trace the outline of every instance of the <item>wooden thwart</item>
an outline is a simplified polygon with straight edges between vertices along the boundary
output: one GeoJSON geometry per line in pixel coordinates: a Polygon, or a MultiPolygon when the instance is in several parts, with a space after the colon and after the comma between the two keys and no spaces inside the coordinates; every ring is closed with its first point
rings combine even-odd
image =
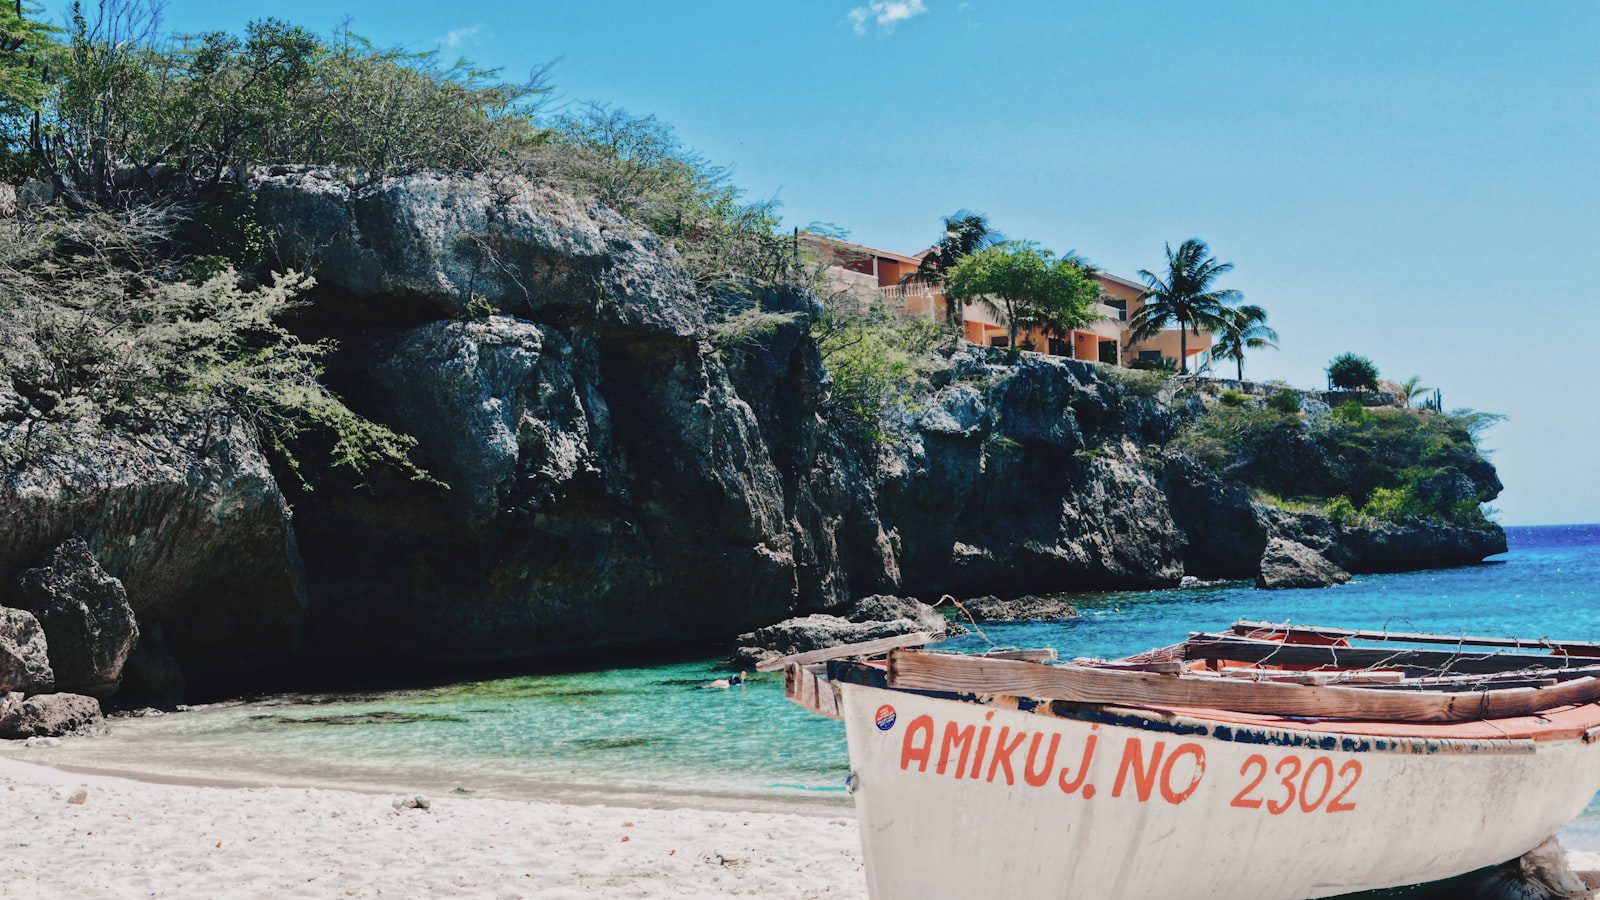
{"type": "Polygon", "coordinates": [[[1244,636],[1290,635],[1311,636],[1322,639],[1352,639],[1379,642],[1398,642],[1510,648],[1545,649],[1579,656],[1600,657],[1600,643],[1502,637],[1397,632],[1351,629],[1327,626],[1277,624],[1257,621],[1241,620],[1230,628],[1234,634],[1244,636]]]}
{"type": "Polygon", "coordinates": [[[1130,671],[1118,671],[1070,665],[1062,666],[901,650],[890,652],[887,680],[890,688],[972,694],[995,694],[1086,703],[1168,708],[1173,707],[1204,708],[1256,714],[1321,718],[1423,722],[1452,722],[1525,715],[1559,706],[1600,701],[1600,678],[1584,677],[1544,687],[1468,692],[1370,690],[1357,687],[1263,683],[1224,678],[1189,678],[1130,671]]]}
{"type": "Polygon", "coordinates": [[[793,654],[759,663],[756,667],[757,671],[777,671],[791,665],[802,665],[847,657],[880,655],[894,649],[926,645],[943,639],[945,635],[926,632],[916,632],[907,634],[891,636],[870,641],[841,645],[793,654]]]}
{"type": "Polygon", "coordinates": [[[1444,670],[1462,674],[1488,674],[1539,668],[1563,668],[1594,665],[1594,658],[1541,654],[1481,652],[1402,648],[1382,648],[1285,643],[1221,634],[1195,634],[1183,647],[1187,659],[1216,659],[1250,663],[1267,662],[1276,665],[1294,665],[1357,668],[1371,667],[1444,670]]]}

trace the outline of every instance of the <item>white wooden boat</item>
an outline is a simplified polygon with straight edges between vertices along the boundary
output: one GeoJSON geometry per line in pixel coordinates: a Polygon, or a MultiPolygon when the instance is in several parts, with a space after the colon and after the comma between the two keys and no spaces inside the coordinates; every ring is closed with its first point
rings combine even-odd
{"type": "Polygon", "coordinates": [[[1120,660],[1053,664],[1050,650],[966,656],[884,646],[819,652],[786,662],[787,693],[797,704],[845,721],[869,892],[873,898],[1036,898],[1300,900],[1439,880],[1519,857],[1578,815],[1600,786],[1600,645],[1243,624],[1224,634],[1198,634],[1177,645],[1120,660]],[[837,658],[887,653],[886,660],[837,658]]]}

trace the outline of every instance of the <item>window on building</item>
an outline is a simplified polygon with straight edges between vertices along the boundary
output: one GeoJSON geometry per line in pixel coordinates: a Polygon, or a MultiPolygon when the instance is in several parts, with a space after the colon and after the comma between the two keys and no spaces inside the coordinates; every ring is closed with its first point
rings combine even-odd
{"type": "Polygon", "coordinates": [[[1138,359],[1142,361],[1160,361],[1163,357],[1162,351],[1157,350],[1142,350],[1138,352],[1138,359]]]}

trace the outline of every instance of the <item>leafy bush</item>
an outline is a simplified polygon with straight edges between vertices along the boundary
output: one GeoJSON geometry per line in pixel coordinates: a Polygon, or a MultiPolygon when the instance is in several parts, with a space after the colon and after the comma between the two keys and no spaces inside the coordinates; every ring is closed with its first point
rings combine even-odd
{"type": "Polygon", "coordinates": [[[1172,370],[1168,369],[1146,370],[1127,370],[1106,368],[1101,370],[1102,376],[1116,383],[1128,395],[1136,397],[1154,397],[1171,382],[1172,370]]]}
{"type": "Polygon", "coordinates": [[[1407,487],[1382,487],[1374,489],[1362,509],[1361,514],[1366,517],[1391,521],[1398,521],[1428,512],[1420,507],[1412,493],[1407,487]]]}
{"type": "Polygon", "coordinates": [[[0,121],[0,136],[13,154],[27,154],[35,174],[54,181],[74,198],[99,201],[158,190],[208,196],[226,179],[252,165],[293,162],[348,166],[369,178],[429,168],[482,170],[506,164],[544,139],[532,116],[548,89],[537,74],[523,83],[501,81],[495,72],[460,64],[443,66],[434,54],[379,48],[346,31],[325,39],[274,18],[249,23],[243,37],[217,31],[168,41],[159,31],[158,7],[135,0],[106,0],[87,13],[75,6],[64,41],[38,49],[48,64],[48,90],[30,103],[18,103],[0,121]]]}
{"type": "Polygon", "coordinates": [[[1375,365],[1365,357],[1350,353],[1344,353],[1332,360],[1326,370],[1333,388],[1344,390],[1363,390],[1376,391],[1378,387],[1378,371],[1375,365]]]}
{"type": "Polygon", "coordinates": [[[1235,407],[1244,405],[1250,401],[1248,397],[1237,389],[1230,388],[1222,391],[1218,398],[1219,402],[1225,405],[1235,407]]]}
{"type": "Polygon", "coordinates": [[[1449,415],[1395,408],[1362,408],[1358,403],[1342,405],[1330,415],[1312,419],[1288,410],[1299,408],[1278,400],[1295,394],[1282,391],[1261,407],[1218,404],[1186,426],[1173,441],[1173,448],[1194,461],[1274,496],[1325,500],[1347,520],[1356,513],[1381,519],[1424,517],[1474,524],[1483,521],[1477,507],[1501,489],[1493,468],[1479,453],[1473,436],[1486,420],[1476,414],[1449,415]]]}
{"type": "Polygon", "coordinates": [[[1359,401],[1351,399],[1330,411],[1333,418],[1345,425],[1358,426],[1370,420],[1371,416],[1359,401]]]}
{"type": "Polygon", "coordinates": [[[1159,371],[1173,374],[1177,373],[1177,364],[1175,359],[1168,357],[1159,357],[1157,358],[1139,358],[1129,362],[1128,368],[1136,370],[1159,371]]]}
{"type": "Polygon", "coordinates": [[[814,323],[812,331],[832,383],[825,406],[852,436],[869,443],[888,441],[896,419],[917,409],[917,398],[930,388],[929,376],[947,363],[935,350],[949,341],[949,328],[943,324],[920,319],[901,320],[880,307],[863,314],[834,307],[814,323]]]}
{"type": "Polygon", "coordinates": [[[799,318],[799,313],[789,312],[772,312],[755,307],[738,312],[710,326],[709,333],[712,344],[720,350],[735,350],[741,346],[772,334],[779,328],[792,323],[799,318]]]}
{"type": "Polygon", "coordinates": [[[1358,516],[1358,512],[1355,506],[1348,497],[1341,495],[1331,499],[1325,506],[1325,512],[1329,519],[1338,524],[1344,524],[1354,521],[1358,516]]]}
{"type": "Polygon", "coordinates": [[[375,462],[386,462],[425,478],[409,459],[412,440],[355,414],[321,383],[321,359],[332,347],[328,342],[303,343],[278,321],[295,308],[312,279],[291,271],[256,284],[227,266],[197,282],[176,277],[182,267],[159,252],[170,241],[173,219],[158,209],[140,206],[121,212],[72,212],[56,207],[34,208],[0,223],[0,361],[18,400],[0,423],[0,451],[12,466],[26,462],[40,440],[63,435],[79,427],[116,427],[137,432],[185,415],[208,421],[220,414],[240,419],[294,465],[293,447],[314,431],[326,436],[334,463],[361,470],[375,462]]]}
{"type": "Polygon", "coordinates": [[[1275,412],[1285,415],[1297,415],[1300,411],[1301,398],[1297,391],[1290,390],[1280,390],[1270,395],[1266,401],[1266,407],[1275,412]]]}

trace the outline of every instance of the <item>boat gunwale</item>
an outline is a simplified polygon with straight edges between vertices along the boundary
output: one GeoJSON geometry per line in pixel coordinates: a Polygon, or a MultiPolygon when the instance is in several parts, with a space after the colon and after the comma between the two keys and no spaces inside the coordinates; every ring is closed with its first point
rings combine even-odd
{"type": "Polygon", "coordinates": [[[1600,702],[1562,707],[1527,716],[1448,723],[1402,723],[1323,719],[1282,719],[1223,710],[1090,704],[998,694],[958,694],[887,686],[881,668],[869,662],[830,661],[827,678],[834,682],[941,700],[989,706],[1057,719],[1128,727],[1229,742],[1358,753],[1389,752],[1412,754],[1525,754],[1537,752],[1540,745],[1572,741],[1592,743],[1600,739],[1600,702]],[[1448,733],[1486,725],[1502,732],[1498,735],[1452,736],[1448,733]],[[1550,715],[1570,716],[1589,710],[1582,724],[1555,721],[1550,715]],[[1407,734],[1420,728],[1441,734],[1407,734]]]}

